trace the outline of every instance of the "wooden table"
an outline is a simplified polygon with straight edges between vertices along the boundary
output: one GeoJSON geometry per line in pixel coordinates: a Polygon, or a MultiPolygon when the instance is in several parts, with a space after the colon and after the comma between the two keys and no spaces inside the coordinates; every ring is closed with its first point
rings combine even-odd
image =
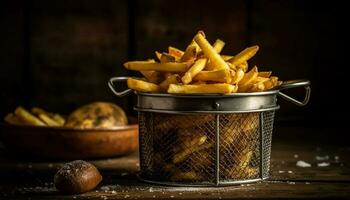
{"type": "Polygon", "coordinates": [[[136,175],[139,168],[138,159],[136,154],[127,157],[92,161],[101,170],[104,180],[95,190],[81,195],[69,195],[63,196],[56,191],[53,185],[53,175],[62,162],[47,162],[19,161],[0,151],[0,199],[158,199],[229,199],[242,199],[246,198],[261,199],[281,198],[290,199],[328,198],[350,198],[350,148],[347,141],[334,137],[334,129],[323,129],[283,126],[285,127],[276,127],[272,148],[271,171],[270,180],[258,183],[223,187],[169,187],[147,184],[137,180],[136,175]],[[325,161],[331,165],[324,167],[316,166],[323,161],[317,161],[316,156],[326,156],[330,157],[325,161]],[[299,159],[310,163],[313,167],[302,168],[295,165],[299,159]]]}

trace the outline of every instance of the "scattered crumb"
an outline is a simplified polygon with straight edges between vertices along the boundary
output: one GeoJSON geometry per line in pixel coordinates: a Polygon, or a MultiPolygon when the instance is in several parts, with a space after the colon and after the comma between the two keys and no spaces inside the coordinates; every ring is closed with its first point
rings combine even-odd
{"type": "Polygon", "coordinates": [[[172,196],[171,194],[170,198],[174,198],[173,194],[172,196]]]}
{"type": "Polygon", "coordinates": [[[103,195],[102,194],[101,199],[106,200],[108,199],[108,197],[103,195]]]}
{"type": "Polygon", "coordinates": [[[310,184],[310,182],[305,182],[305,184],[310,184]]]}
{"type": "Polygon", "coordinates": [[[153,188],[151,186],[149,189],[149,192],[154,192],[153,188]]]}
{"type": "Polygon", "coordinates": [[[156,198],[156,195],[151,196],[154,198],[156,198]]]}
{"type": "Polygon", "coordinates": [[[320,167],[325,167],[330,166],[330,163],[328,162],[324,162],[320,163],[317,163],[317,166],[320,167]]]}
{"type": "Polygon", "coordinates": [[[76,199],[76,196],[73,196],[73,199],[76,199]]]}
{"type": "Polygon", "coordinates": [[[284,164],[285,164],[285,161],[282,160],[281,163],[284,164]]]}
{"type": "Polygon", "coordinates": [[[50,162],[48,165],[49,168],[52,168],[53,166],[52,162],[51,164],[50,162]]]}
{"type": "Polygon", "coordinates": [[[113,194],[116,194],[116,191],[114,190],[110,192],[113,194]]]}
{"type": "Polygon", "coordinates": [[[182,195],[181,191],[179,194],[180,195],[182,195]]]}
{"type": "Polygon", "coordinates": [[[334,156],[334,160],[337,162],[339,162],[340,157],[338,156],[334,156]]]}
{"type": "Polygon", "coordinates": [[[136,166],[139,167],[141,165],[138,163],[136,163],[136,166]]]}
{"type": "Polygon", "coordinates": [[[329,156],[328,155],[322,156],[318,156],[318,155],[314,158],[318,161],[322,161],[329,160],[329,156]]]}
{"type": "Polygon", "coordinates": [[[285,173],[285,171],[281,170],[279,170],[278,173],[285,173]]]}
{"type": "Polygon", "coordinates": [[[295,183],[296,182],[289,181],[286,183],[294,185],[295,183]]]}
{"type": "Polygon", "coordinates": [[[28,165],[28,168],[32,168],[32,165],[28,165]]]}
{"type": "Polygon", "coordinates": [[[123,172],[122,174],[121,172],[121,176],[125,176],[129,174],[127,172],[123,172]]]}
{"type": "Polygon", "coordinates": [[[125,195],[124,198],[126,198],[130,197],[130,195],[125,195]]]}
{"type": "Polygon", "coordinates": [[[300,160],[298,162],[297,160],[296,166],[299,167],[304,167],[302,168],[307,167],[311,167],[311,164],[307,163],[307,162],[300,160]]]}
{"type": "Polygon", "coordinates": [[[288,171],[289,174],[293,173],[293,171],[288,171]]]}
{"type": "Polygon", "coordinates": [[[298,154],[294,154],[294,158],[298,158],[299,157],[298,154]]]}

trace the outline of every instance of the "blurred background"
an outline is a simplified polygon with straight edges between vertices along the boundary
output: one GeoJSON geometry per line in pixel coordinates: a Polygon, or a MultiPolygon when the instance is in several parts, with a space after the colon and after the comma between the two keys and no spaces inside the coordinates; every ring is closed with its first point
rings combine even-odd
{"type": "MultiPolygon", "coordinates": [[[[222,53],[233,55],[250,45],[260,45],[260,52],[249,62],[250,66],[257,65],[260,70],[271,70],[283,80],[306,78],[312,81],[312,94],[310,104],[305,107],[298,107],[279,99],[281,107],[276,117],[279,124],[313,126],[342,127],[350,118],[348,114],[349,109],[347,94],[348,88],[348,67],[345,61],[347,38],[346,11],[342,1],[264,0],[220,0],[210,1],[182,0],[172,1],[150,0],[88,0],[53,0],[49,1],[39,0],[2,0],[0,8],[0,110],[1,118],[20,104],[26,107],[39,106],[54,112],[66,114],[81,105],[94,101],[107,101],[116,102],[132,115],[138,114],[132,111],[135,98],[127,97],[121,99],[114,96],[107,85],[109,77],[131,75],[121,65],[128,60],[143,60],[154,56],[154,50],[166,51],[169,44],[184,50],[198,30],[204,30],[208,39],[212,42],[219,37],[227,43],[222,53]]],[[[303,90],[287,92],[297,98],[303,98],[303,90]]],[[[348,134],[344,131],[336,134],[348,134]]]]}

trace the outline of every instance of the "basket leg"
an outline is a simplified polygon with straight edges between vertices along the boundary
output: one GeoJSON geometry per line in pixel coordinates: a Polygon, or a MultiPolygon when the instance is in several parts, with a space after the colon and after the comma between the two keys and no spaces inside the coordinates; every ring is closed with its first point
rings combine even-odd
{"type": "Polygon", "coordinates": [[[215,149],[216,157],[215,169],[216,177],[215,179],[216,183],[214,183],[218,186],[220,183],[220,116],[218,113],[216,116],[215,128],[216,128],[215,132],[216,132],[215,136],[216,138],[215,145],[216,145],[215,149]]]}
{"type": "Polygon", "coordinates": [[[264,129],[264,116],[262,111],[260,114],[260,122],[259,127],[260,125],[260,131],[259,135],[260,139],[260,167],[259,169],[260,173],[260,177],[261,179],[265,178],[263,176],[263,168],[264,154],[263,152],[264,148],[263,150],[264,144],[264,139],[263,135],[264,129]]]}

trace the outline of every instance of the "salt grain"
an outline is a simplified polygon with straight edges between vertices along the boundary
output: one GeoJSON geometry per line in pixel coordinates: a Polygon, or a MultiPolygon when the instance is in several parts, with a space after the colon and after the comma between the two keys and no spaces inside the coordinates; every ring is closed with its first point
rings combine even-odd
{"type": "Polygon", "coordinates": [[[330,166],[330,163],[326,162],[321,162],[323,163],[317,163],[317,166],[320,167],[325,167],[330,166]]]}
{"type": "Polygon", "coordinates": [[[122,175],[120,176],[125,176],[129,174],[125,172],[124,172],[120,174],[122,175]]]}
{"type": "Polygon", "coordinates": [[[300,160],[298,162],[297,160],[296,166],[299,167],[303,167],[303,168],[307,167],[311,167],[311,164],[308,163],[304,161],[300,160]]]}
{"type": "Polygon", "coordinates": [[[322,161],[329,160],[329,156],[328,155],[322,156],[318,156],[318,155],[314,158],[318,161],[322,161]]]}
{"type": "Polygon", "coordinates": [[[337,163],[339,161],[340,157],[338,156],[334,156],[334,159],[337,163]]]}

